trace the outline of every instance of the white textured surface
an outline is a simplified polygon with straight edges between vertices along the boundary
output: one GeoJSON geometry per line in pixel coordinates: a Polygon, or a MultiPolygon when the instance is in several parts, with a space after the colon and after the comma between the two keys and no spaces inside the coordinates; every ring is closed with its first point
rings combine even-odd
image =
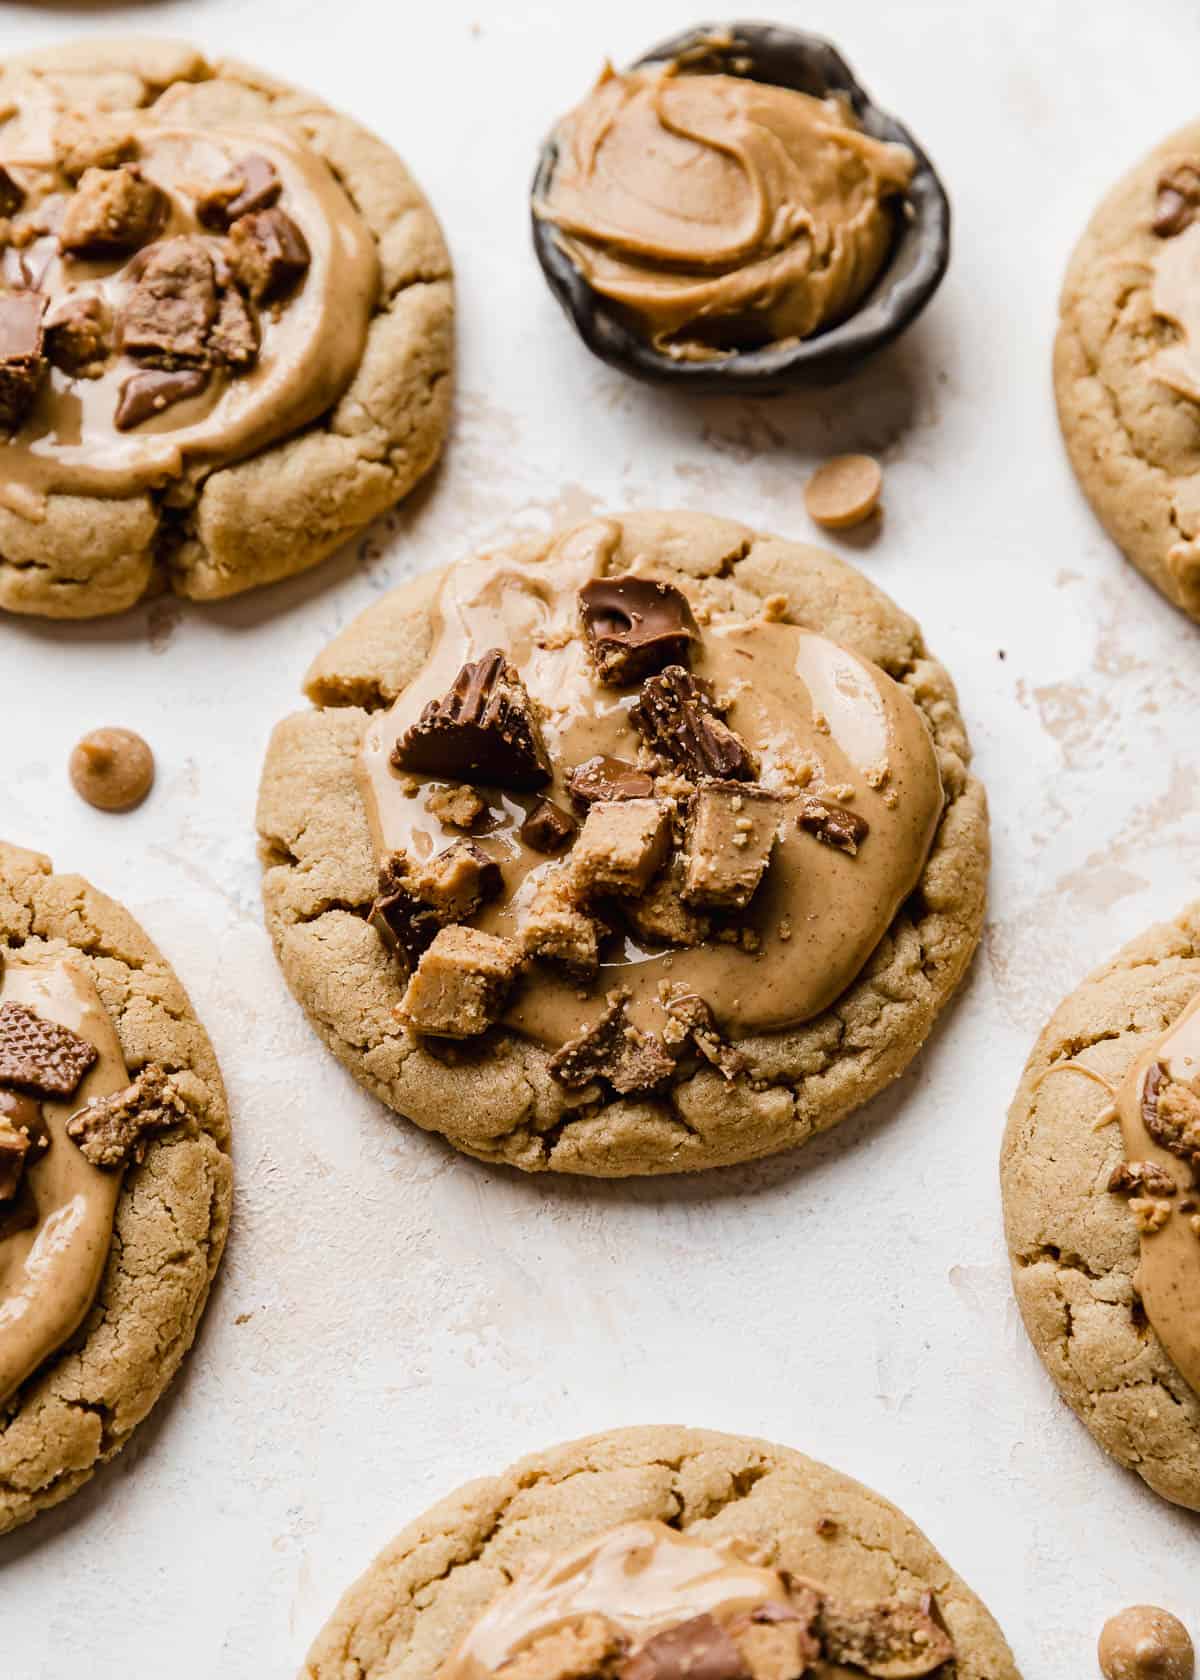
{"type": "Polygon", "coordinates": [[[1068,249],[1102,187],[1165,131],[1196,116],[1200,18],[1180,0],[1012,6],[999,0],[775,0],[775,17],[831,33],[881,101],[909,120],[942,169],[956,206],[956,249],[949,279],[924,321],[856,383],[816,400],[688,404],[635,386],[588,358],[557,313],[528,250],[524,196],[538,137],[610,53],[622,60],[695,16],[673,0],[454,0],[384,7],[369,0],[168,0],[156,5],[2,7],[0,51],[78,31],[169,31],[261,63],[353,110],[402,150],[442,213],[459,269],[462,327],[458,424],[443,470],[404,512],[317,574],[239,603],[200,611],[163,603],[91,628],[0,623],[5,832],[126,901],[177,966],[216,1042],[233,1098],[238,1178],[235,1229],[207,1320],[183,1378],[123,1456],[80,1497],[0,1545],[0,1672],[9,1680],[289,1676],[347,1582],[402,1524],[443,1492],[536,1446],[625,1422],[689,1421],[794,1443],[874,1485],[904,1506],[992,1606],[1031,1680],[1088,1676],[1099,1622],[1127,1601],[1159,1600],[1200,1628],[1196,1520],[1170,1510],[1105,1460],[1053,1394],[1018,1325],[1001,1237],[995,1164],[1004,1111],[1035,1030],[1084,970],[1195,891],[1200,869],[1200,635],[1120,562],[1076,493],[1058,443],[1047,379],[1056,286],[1068,249]],[[388,585],[507,531],[631,503],[709,508],[791,536],[810,536],[800,492],[814,462],[846,447],[885,459],[887,518],[879,540],[851,556],[919,618],[956,677],[993,807],[996,857],[990,930],[965,991],[906,1080],[839,1132],[796,1157],[689,1181],[626,1186],[532,1180],[477,1166],[387,1115],[321,1049],[282,985],[261,926],[251,821],[262,746],[314,650],[388,585]],[[160,785],[141,813],[106,819],[72,798],[64,769],[75,736],[100,722],[140,728],[160,755],[160,785]]]}

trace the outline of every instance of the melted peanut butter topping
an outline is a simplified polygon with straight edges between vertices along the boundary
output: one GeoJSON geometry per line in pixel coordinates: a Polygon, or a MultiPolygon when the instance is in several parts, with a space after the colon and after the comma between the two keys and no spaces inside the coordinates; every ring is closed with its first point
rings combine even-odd
{"type": "Polygon", "coordinates": [[[0,1239],[0,1405],[78,1329],[96,1297],[111,1245],[114,1215],[122,1181],[120,1173],[104,1173],[91,1166],[66,1131],[66,1120],[86,1101],[122,1090],[130,1082],[114,1027],[85,971],[68,956],[29,961],[8,958],[0,985],[0,1001],[18,1003],[86,1038],[100,1054],[73,1097],[62,1101],[42,1100],[42,1111],[51,1144],[27,1166],[26,1183],[36,1206],[36,1224],[0,1239]]]}
{"type": "MultiPolygon", "coordinates": [[[[221,263],[224,241],[200,223],[196,199],[250,153],[270,161],[283,184],[279,204],[303,231],[312,263],[293,293],[260,311],[261,347],[253,365],[245,372],[214,366],[204,389],[123,431],[114,424],[121,387],[137,367],[129,356],[114,356],[92,379],[49,367],[32,408],[16,434],[0,441],[0,503],[36,521],[50,492],[123,496],[209,473],[217,467],[247,457],[315,420],[342,395],[361,359],[379,284],[378,257],[371,234],[322,159],[289,134],[264,124],[194,130],[132,112],[128,128],[137,146],[137,169],[167,196],[166,214],[154,242],[182,233],[201,240],[221,263]]],[[[11,288],[34,287],[49,298],[48,318],[66,295],[98,298],[112,320],[132,291],[149,247],[108,259],[91,259],[61,251],[52,232],[23,248],[4,251],[0,279],[11,288]]],[[[0,127],[0,161],[27,194],[26,215],[71,188],[56,170],[50,112],[38,106],[0,127]]]]}
{"type": "Polygon", "coordinates": [[[1200,1197],[1186,1162],[1154,1140],[1143,1117],[1149,1079],[1161,1067],[1164,1079],[1186,1085],[1200,1093],[1200,996],[1196,997],[1167,1032],[1138,1057],[1124,1079],[1116,1098],[1127,1160],[1149,1162],[1167,1172],[1179,1187],[1169,1202],[1171,1212],[1159,1229],[1142,1231],[1140,1262],[1133,1281],[1154,1331],[1185,1380],[1200,1396],[1200,1224],[1193,1226],[1193,1219],[1200,1221],[1200,1197]]]}
{"type": "MultiPolygon", "coordinates": [[[[820,635],[786,622],[704,611],[696,597],[691,604],[707,619],[691,668],[731,702],[725,719],[760,760],[759,783],[787,797],[819,793],[848,802],[871,826],[856,857],[822,843],[800,828],[788,804],[766,879],[737,923],[757,941],[753,951],[716,940],[690,949],[648,949],[626,933],[605,951],[598,979],[586,994],[560,971],[541,963],[516,987],[504,1018],[506,1025],[551,1048],[599,1020],[612,987],[629,988],[629,1017],[642,1031],[660,1031],[665,1019],[658,993],[666,981],[704,998],[729,1038],[782,1029],[819,1015],[851,984],[919,879],[943,808],[942,786],[930,732],[907,692],[878,667],[820,635]]],[[[579,627],[578,590],[590,578],[605,575],[622,533],[616,520],[597,520],[563,536],[542,563],[522,564],[485,555],[450,568],[437,598],[433,644],[425,665],[391,707],[372,716],[365,733],[359,777],[380,861],[395,851],[425,859],[454,838],[429,810],[430,780],[391,768],[391,748],[431,701],[444,695],[462,665],[498,647],[518,670],[536,707],[554,779],[533,796],[483,786],[495,826],[473,838],[501,867],[504,891],[471,920],[485,932],[518,937],[533,897],[555,862],[523,845],[517,830],[542,795],[570,810],[570,770],[596,754],[634,761],[641,741],[628,713],[639,692],[598,686],[579,627]]]]}
{"type": "Polygon", "coordinates": [[[862,299],[886,261],[894,230],[890,201],[907,190],[915,163],[904,146],[879,141],[862,132],[848,106],[776,86],[725,75],[683,74],[675,64],[603,75],[589,97],[559,125],[554,176],[536,213],[557,226],[561,246],[594,290],[627,309],[657,349],[685,359],[810,335],[848,315],[862,299]]]}

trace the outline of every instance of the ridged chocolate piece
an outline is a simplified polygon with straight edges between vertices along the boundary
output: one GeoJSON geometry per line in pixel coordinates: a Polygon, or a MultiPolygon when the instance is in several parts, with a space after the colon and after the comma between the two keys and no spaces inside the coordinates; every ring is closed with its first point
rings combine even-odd
{"type": "Polygon", "coordinates": [[[653,1034],[639,1032],[628,1019],[624,994],[614,993],[609,996],[609,1007],[593,1027],[569,1040],[550,1058],[549,1069],[553,1077],[569,1089],[579,1089],[595,1080],[604,1080],[618,1096],[655,1090],[667,1082],[675,1071],[676,1063],[653,1034]]]}
{"type": "Polygon", "coordinates": [[[595,802],[652,797],[654,792],[653,778],[628,761],[606,755],[596,755],[575,767],[568,779],[568,791],[579,806],[586,807],[595,802]]]}
{"type": "Polygon", "coordinates": [[[801,801],[798,816],[799,826],[821,841],[853,856],[869,833],[869,824],[864,818],[846,807],[816,796],[809,796],[801,801]]]}
{"type": "Polygon", "coordinates": [[[89,1041],[55,1021],[44,1018],[23,1004],[8,1002],[0,1005],[0,1081],[53,1098],[69,1097],[75,1092],[84,1076],[97,1059],[98,1051],[89,1041]]]}
{"type": "Polygon", "coordinates": [[[579,590],[579,606],[591,659],[600,683],[616,687],[636,683],[672,664],[686,665],[700,635],[685,594],[671,584],[644,577],[622,576],[592,579],[579,590]]]}
{"type": "Polygon", "coordinates": [[[753,780],[756,765],[744,743],[720,718],[709,685],[676,664],[644,682],[639,700],[629,714],[648,746],[692,779],[753,780]]]}
{"type": "Polygon", "coordinates": [[[393,748],[391,762],[396,769],[523,791],[535,791],[551,780],[551,772],[527,692],[516,670],[508,664],[502,651],[493,648],[478,661],[463,665],[445,697],[427,704],[417,722],[402,735],[393,748]]]}

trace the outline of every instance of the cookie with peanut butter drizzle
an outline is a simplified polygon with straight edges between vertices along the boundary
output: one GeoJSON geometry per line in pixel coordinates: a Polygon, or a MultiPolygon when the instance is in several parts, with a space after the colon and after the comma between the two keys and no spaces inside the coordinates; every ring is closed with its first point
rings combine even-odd
{"type": "Polygon", "coordinates": [[[972,781],[950,681],[926,653],[915,626],[853,569],[831,556],[701,515],[642,514],[604,520],[457,564],[372,608],[315,663],[308,688],[317,708],[278,727],[269,752],[259,804],[268,920],[287,978],[335,1052],[392,1107],[471,1153],[525,1167],[609,1174],[671,1171],[750,1158],[795,1144],[839,1119],[907,1064],[963,970],[979,933],[987,843],[983,791],[972,781]],[[886,1015],[868,1001],[888,994],[886,1015]]]}
{"type": "Polygon", "coordinates": [[[47,860],[0,843],[0,1149],[0,1533],[67,1497],[120,1448],[169,1382],[193,1337],[223,1245],[230,1200],[228,1123],[221,1080],[210,1048],[174,975],[127,914],[77,878],[54,875],[47,860]]]}
{"type": "Polygon", "coordinates": [[[386,1680],[402,1672],[424,1680],[715,1680],[1018,1680],[1012,1656],[986,1609],[899,1511],[849,1479],[786,1448],[696,1429],[638,1428],[599,1435],[528,1457],[497,1477],[475,1482],[441,1502],[397,1538],[345,1597],[307,1659],[305,1680],[333,1680],[350,1670],[363,1680],[386,1680]]]}
{"type": "Polygon", "coordinates": [[[66,617],[118,611],[163,581],[197,599],[227,595],[310,566],[410,487],[436,457],[444,427],[451,308],[448,264],[435,221],[397,158],[353,123],[239,66],[209,63],[173,43],[136,43],[38,54],[0,67],[0,607],[66,617]],[[66,567],[65,547],[86,523],[88,565],[66,567]]]}
{"type": "Polygon", "coordinates": [[[1200,906],[1192,905],[1175,921],[1150,930],[1090,977],[1056,1012],[1031,1057],[1010,1113],[1002,1170],[1008,1237],[1018,1298],[1030,1336],[1065,1397],[1104,1447],[1167,1499],[1200,1510],[1200,1010],[1200,906]]]}

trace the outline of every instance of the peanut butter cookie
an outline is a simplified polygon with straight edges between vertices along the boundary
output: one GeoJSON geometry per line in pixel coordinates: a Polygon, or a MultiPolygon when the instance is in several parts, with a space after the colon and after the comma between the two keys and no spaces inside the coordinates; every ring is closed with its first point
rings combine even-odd
{"type": "Polygon", "coordinates": [[[1070,459],[1084,492],[1117,545],[1156,587],[1194,619],[1200,620],[1200,287],[1193,280],[1200,246],[1200,124],[1191,124],[1160,145],[1109,192],[1094,214],[1069,264],[1062,292],[1053,369],[1059,416],[1070,459]]]}
{"type": "Polygon", "coordinates": [[[256,70],[165,40],[93,40],[8,59],[0,75],[0,610],[78,619],[119,612],[164,586],[197,601],[229,596],[310,568],[411,489],[439,455],[449,416],[454,302],[449,257],[434,215],[397,155],[350,118],[256,70]]]}
{"type": "Polygon", "coordinates": [[[756,1440],[682,1427],[641,1427],[591,1437],[527,1457],[499,1476],[470,1483],[409,1525],[348,1592],[308,1656],[303,1680],[482,1680],[494,1673],[516,1680],[562,1680],[584,1674],[620,1680],[682,1680],[691,1673],[715,1680],[769,1680],[773,1675],[956,1676],[958,1680],[1019,1680],[1012,1656],[989,1612],[902,1513],[865,1487],[795,1451],[756,1440]]]}
{"type": "Polygon", "coordinates": [[[173,972],[128,913],[76,876],[54,875],[49,859],[0,842],[0,1534],[67,1498],[120,1449],[165,1390],[192,1342],[224,1245],[231,1199],[228,1117],[222,1081],[210,1044],[173,972]]]}
{"type": "Polygon", "coordinates": [[[313,706],[276,727],[258,805],[267,921],[287,980],[325,1041],[363,1084],[393,1108],[482,1160],[597,1175],[661,1173],[742,1161],[797,1145],[841,1119],[905,1069],[964,971],[980,934],[988,852],[986,810],[948,674],[928,656],[918,628],[857,571],[827,553],[700,514],[643,513],[610,518],[478,556],[401,588],[367,610],[314,662],[305,685],[313,706]]]}
{"type": "Polygon", "coordinates": [[[1062,1395],[1105,1449],[1170,1501],[1200,1511],[1200,1073],[1200,902],[1124,947],[1062,1003],[1036,1044],[1010,1111],[1001,1163],[1006,1225],[1016,1293],[1027,1330],[1062,1395]]]}

